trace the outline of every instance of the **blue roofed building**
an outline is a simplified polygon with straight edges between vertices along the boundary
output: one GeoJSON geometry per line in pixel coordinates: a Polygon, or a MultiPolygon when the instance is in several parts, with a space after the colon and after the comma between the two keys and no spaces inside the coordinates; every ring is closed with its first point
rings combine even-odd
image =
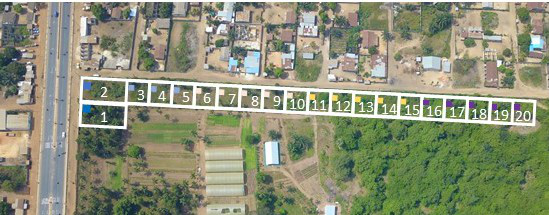
{"type": "Polygon", "coordinates": [[[542,37],[541,35],[531,35],[531,43],[529,47],[529,50],[530,52],[535,51],[544,51],[546,47],[545,42],[542,37]]]}
{"type": "Polygon", "coordinates": [[[238,65],[239,65],[238,60],[232,57],[229,60],[228,72],[239,72],[238,65]]]}
{"type": "Polygon", "coordinates": [[[422,62],[423,68],[424,70],[439,71],[441,70],[441,63],[442,59],[440,57],[432,56],[425,56],[423,57],[422,58],[422,62]]]}
{"type": "Polygon", "coordinates": [[[260,69],[260,65],[261,53],[257,51],[250,51],[247,53],[247,57],[245,57],[244,62],[245,73],[250,74],[252,74],[258,76],[259,74],[260,69]]]}
{"type": "Polygon", "coordinates": [[[280,165],[280,164],[279,143],[275,141],[271,141],[269,142],[265,142],[264,147],[264,165],[267,166],[280,165]]]}

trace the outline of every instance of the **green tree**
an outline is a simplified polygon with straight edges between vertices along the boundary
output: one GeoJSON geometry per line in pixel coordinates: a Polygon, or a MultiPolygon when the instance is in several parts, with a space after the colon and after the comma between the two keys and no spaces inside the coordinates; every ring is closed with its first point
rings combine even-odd
{"type": "Polygon", "coordinates": [[[399,61],[402,60],[403,57],[400,52],[397,52],[394,56],[395,61],[399,61]]]}
{"type": "Polygon", "coordinates": [[[484,40],[483,40],[482,44],[484,49],[488,48],[489,46],[488,41],[484,40]]]}
{"type": "Polygon", "coordinates": [[[0,201],[0,215],[7,215],[11,214],[12,210],[11,205],[9,203],[2,201],[0,201]]]}
{"type": "Polygon", "coordinates": [[[156,61],[151,57],[147,57],[149,58],[144,59],[143,64],[145,70],[147,70],[152,71],[154,68],[156,64],[156,61]]]}
{"type": "Polygon", "coordinates": [[[119,153],[119,149],[125,142],[123,134],[121,130],[102,129],[86,128],[80,128],[80,130],[77,141],[78,144],[95,155],[99,157],[106,158],[110,158],[119,153]]]}
{"type": "Polygon", "coordinates": [[[450,27],[452,22],[452,16],[450,13],[446,12],[447,13],[440,13],[436,15],[429,25],[429,35],[434,35],[441,31],[442,31],[450,27]]]}
{"type": "Polygon", "coordinates": [[[278,67],[274,69],[274,73],[273,73],[276,78],[281,78],[284,73],[284,70],[281,68],[278,67]]]}
{"type": "Polygon", "coordinates": [[[404,25],[399,28],[398,27],[398,31],[400,34],[401,38],[406,39],[404,40],[408,40],[412,39],[412,35],[410,31],[411,31],[410,27],[408,25],[404,25]]]}
{"type": "Polygon", "coordinates": [[[337,5],[339,5],[335,2],[329,2],[327,3],[329,8],[329,9],[333,11],[334,13],[337,8],[337,5]]]}
{"type": "Polygon", "coordinates": [[[105,35],[102,35],[100,39],[100,48],[104,50],[116,50],[115,45],[116,47],[116,38],[105,35]]]}
{"type": "Polygon", "coordinates": [[[521,51],[521,52],[526,53],[530,52],[529,51],[529,46],[531,43],[531,39],[530,34],[526,33],[523,33],[518,35],[518,44],[521,51]]]}
{"type": "Polygon", "coordinates": [[[271,140],[277,140],[281,139],[282,136],[281,133],[275,130],[269,130],[268,134],[271,140]]]}
{"type": "Polygon", "coordinates": [[[349,23],[346,17],[342,16],[335,16],[334,21],[336,25],[341,27],[345,27],[349,26],[349,23]]]}
{"type": "Polygon", "coordinates": [[[225,46],[225,40],[223,39],[219,39],[215,41],[215,46],[217,47],[221,47],[225,46]]]}
{"type": "Polygon", "coordinates": [[[20,5],[22,4],[15,4],[17,5],[13,5],[13,9],[16,13],[21,14],[25,11],[24,10],[22,6],[20,5]]]}
{"type": "Polygon", "coordinates": [[[140,206],[134,202],[135,201],[127,197],[124,197],[116,202],[114,205],[114,214],[117,215],[131,215],[138,214],[136,213],[140,210],[140,206]]]}
{"type": "Polygon", "coordinates": [[[337,153],[336,155],[332,156],[330,162],[334,175],[333,175],[336,180],[344,181],[349,180],[352,176],[352,170],[354,165],[353,161],[351,157],[344,153],[337,153]]]}
{"type": "Polygon", "coordinates": [[[373,55],[378,54],[378,50],[377,47],[373,46],[372,46],[368,48],[368,51],[370,55],[373,55]]]}
{"type": "Polygon", "coordinates": [[[464,41],[464,45],[468,48],[477,46],[476,45],[476,43],[474,39],[470,38],[466,38],[464,41]]]}
{"type": "Polygon", "coordinates": [[[129,157],[136,158],[141,158],[144,154],[144,148],[136,145],[130,145],[128,148],[127,153],[129,157]]]}
{"type": "Polygon", "coordinates": [[[251,144],[258,144],[261,140],[261,136],[257,133],[254,132],[253,134],[246,136],[246,141],[251,144]]]}
{"type": "Polygon", "coordinates": [[[503,52],[503,55],[506,57],[511,57],[513,53],[512,53],[511,49],[507,48],[505,48],[503,52]]]}
{"type": "Polygon", "coordinates": [[[158,13],[158,14],[160,17],[161,18],[170,18],[172,16],[173,4],[174,3],[168,2],[161,2],[159,6],[158,13]]]}
{"type": "Polygon", "coordinates": [[[521,7],[517,9],[516,12],[519,19],[522,23],[528,23],[530,20],[530,13],[528,9],[524,7],[521,7]]]}
{"type": "Polygon", "coordinates": [[[291,139],[288,145],[288,149],[290,156],[291,160],[297,160],[301,158],[304,154],[306,150],[307,150],[313,146],[313,144],[310,138],[302,135],[296,134],[291,134],[291,139]]]}
{"type": "Polygon", "coordinates": [[[224,3],[222,2],[217,2],[215,5],[218,10],[223,10],[224,6],[224,3]]]}
{"type": "Polygon", "coordinates": [[[105,9],[101,3],[94,3],[91,7],[92,14],[100,21],[104,22],[105,21],[109,18],[109,16],[106,9],[105,9]]]}
{"type": "Polygon", "coordinates": [[[194,141],[191,141],[193,140],[187,138],[183,138],[181,141],[181,144],[184,145],[186,150],[191,151],[194,145],[194,141]]]}

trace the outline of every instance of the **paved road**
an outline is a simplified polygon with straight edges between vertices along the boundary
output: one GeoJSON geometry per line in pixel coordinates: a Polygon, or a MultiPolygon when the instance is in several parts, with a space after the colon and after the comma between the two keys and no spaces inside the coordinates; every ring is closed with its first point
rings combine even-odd
{"type": "Polygon", "coordinates": [[[66,141],[62,134],[66,132],[67,108],[67,101],[68,82],[67,78],[68,74],[68,64],[69,58],[68,54],[70,37],[71,9],[71,3],[50,3],[50,10],[48,40],[48,52],[45,79],[45,93],[43,110],[44,114],[42,131],[42,139],[40,155],[40,168],[38,200],[39,204],[37,214],[43,215],[54,214],[63,214],[64,210],[65,179],[66,157],[66,141]]]}

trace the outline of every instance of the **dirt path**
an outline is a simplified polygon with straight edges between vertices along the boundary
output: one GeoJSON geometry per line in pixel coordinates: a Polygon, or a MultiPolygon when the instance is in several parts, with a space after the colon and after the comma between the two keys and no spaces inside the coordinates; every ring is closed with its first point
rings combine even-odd
{"type": "MultiPolygon", "coordinates": [[[[197,139],[193,150],[194,152],[199,154],[199,160],[198,165],[200,169],[198,176],[201,187],[204,188],[202,183],[201,183],[205,177],[205,155],[206,145],[203,140],[199,137],[204,137],[206,133],[205,134],[206,129],[207,113],[200,113],[201,115],[198,121],[197,122],[197,134],[198,138],[197,139]]],[[[200,204],[198,208],[197,209],[199,213],[197,214],[206,214],[206,210],[205,206],[207,205],[200,204]]],[[[200,193],[202,196],[206,196],[205,189],[199,189],[200,193]]]]}

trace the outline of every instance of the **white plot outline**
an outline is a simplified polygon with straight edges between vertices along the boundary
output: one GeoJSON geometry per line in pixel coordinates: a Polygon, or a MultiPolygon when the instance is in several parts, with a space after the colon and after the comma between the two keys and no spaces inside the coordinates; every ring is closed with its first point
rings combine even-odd
{"type": "MultiPolygon", "coordinates": [[[[333,89],[291,87],[250,85],[236,84],[214,83],[180,81],[158,80],[132,79],[97,77],[89,77],[81,76],[79,126],[81,127],[119,129],[127,129],[128,113],[128,106],[135,106],[188,109],[247,112],[291,114],[300,115],[352,117],[365,118],[410,120],[440,122],[452,122],[481,124],[504,125],[529,126],[535,126],[536,118],[536,109],[537,101],[532,99],[496,98],[486,97],[464,96],[432,94],[389,92],[333,89]],[[242,89],[261,89],[260,108],[242,108],[242,94],[239,92],[239,97],[237,107],[222,107],[216,103],[214,106],[199,106],[196,101],[197,96],[196,91],[197,87],[230,88],[236,88],[241,92],[242,89]],[[352,108],[350,113],[344,112],[335,112],[329,107],[327,112],[313,111],[309,111],[308,106],[310,99],[307,95],[305,99],[307,107],[304,111],[295,111],[287,110],[287,92],[292,91],[305,92],[308,96],[311,92],[318,93],[329,93],[330,96],[336,93],[342,93],[351,95],[352,108]],[[396,115],[387,115],[379,114],[377,110],[372,114],[361,114],[355,113],[355,97],[358,95],[371,95],[375,96],[374,104],[376,108],[381,103],[376,99],[380,96],[394,96],[398,98],[409,97],[420,98],[420,116],[403,116],[399,110],[396,115]],[[124,126],[98,125],[82,124],[82,109],[83,105],[114,106],[125,107],[124,122],[124,126]],[[125,85],[125,94],[124,101],[106,101],[88,100],[84,99],[83,88],[84,81],[102,81],[123,82],[125,85]],[[510,110],[511,116],[510,121],[491,121],[491,119],[481,120],[472,120],[468,118],[469,106],[469,101],[485,101],[490,104],[494,102],[505,102],[511,104],[510,110]],[[152,103],[149,96],[146,102],[129,102],[129,83],[144,83],[148,85],[148,95],[151,91],[150,84],[165,84],[170,85],[170,103],[152,103]],[[443,114],[441,118],[427,117],[423,116],[423,98],[436,99],[443,99],[442,107],[445,111],[447,107],[446,100],[461,100],[465,101],[465,107],[466,119],[446,118],[446,114],[443,114]],[[173,100],[175,92],[173,90],[174,85],[192,86],[193,90],[192,94],[193,100],[193,104],[189,105],[184,105],[176,104],[173,100]],[[266,91],[274,91],[272,90],[284,91],[282,110],[272,109],[265,109],[265,105],[266,91]],[[514,113],[518,110],[514,110],[514,103],[529,103],[532,104],[531,122],[515,122],[514,113]]],[[[398,107],[402,106],[401,99],[397,99],[396,105],[398,107]]],[[[331,108],[333,101],[331,97],[327,98],[331,108]]],[[[219,94],[216,90],[215,100],[219,100],[219,94]]]]}

